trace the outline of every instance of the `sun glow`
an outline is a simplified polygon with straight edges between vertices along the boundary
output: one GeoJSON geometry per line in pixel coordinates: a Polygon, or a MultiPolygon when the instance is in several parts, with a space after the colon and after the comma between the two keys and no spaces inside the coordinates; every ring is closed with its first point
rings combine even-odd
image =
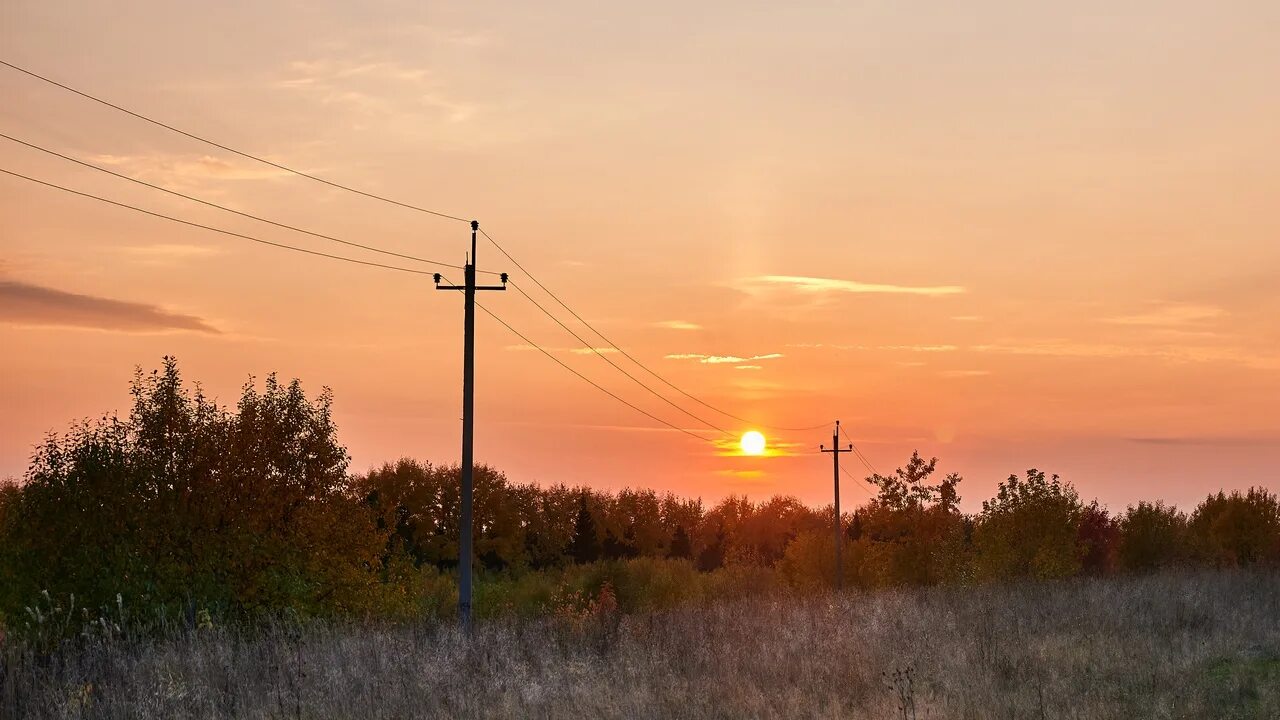
{"type": "Polygon", "coordinates": [[[753,430],[743,434],[740,442],[740,446],[743,453],[747,455],[762,455],[766,448],[766,439],[762,433],[753,430]]]}

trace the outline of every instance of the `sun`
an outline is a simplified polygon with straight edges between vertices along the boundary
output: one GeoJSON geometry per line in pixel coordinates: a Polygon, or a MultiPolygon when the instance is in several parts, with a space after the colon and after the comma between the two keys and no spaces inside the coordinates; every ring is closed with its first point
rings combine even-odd
{"type": "Polygon", "coordinates": [[[765,452],[766,446],[766,440],[763,434],[757,431],[752,430],[743,434],[740,441],[740,446],[743,453],[747,455],[761,455],[765,452]]]}

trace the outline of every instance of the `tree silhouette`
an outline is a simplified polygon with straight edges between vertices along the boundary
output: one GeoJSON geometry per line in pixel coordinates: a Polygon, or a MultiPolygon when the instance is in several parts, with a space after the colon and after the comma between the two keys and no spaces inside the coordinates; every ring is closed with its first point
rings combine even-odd
{"type": "Polygon", "coordinates": [[[677,525],[671,541],[668,557],[680,559],[691,559],[692,555],[692,550],[689,536],[683,525],[677,525]]]}
{"type": "Polygon", "coordinates": [[[569,547],[569,556],[578,564],[593,562],[600,558],[600,546],[595,521],[588,507],[586,494],[580,496],[578,513],[575,520],[573,537],[569,547]]]}
{"type": "Polygon", "coordinates": [[[726,554],[726,543],[727,533],[725,528],[722,524],[717,530],[713,540],[699,555],[697,563],[698,569],[704,572],[712,571],[723,567],[726,554]]]}

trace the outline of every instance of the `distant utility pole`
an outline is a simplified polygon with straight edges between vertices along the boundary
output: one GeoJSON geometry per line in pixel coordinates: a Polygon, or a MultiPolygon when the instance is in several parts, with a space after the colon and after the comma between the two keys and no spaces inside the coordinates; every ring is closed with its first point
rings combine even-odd
{"type": "Polygon", "coordinates": [[[441,286],[441,274],[435,273],[434,278],[437,290],[464,291],[465,300],[464,319],[463,396],[463,415],[461,476],[461,520],[459,550],[459,613],[462,626],[469,630],[471,626],[473,543],[473,463],[475,366],[475,291],[504,291],[508,274],[501,273],[502,286],[476,286],[476,258],[478,221],[471,220],[471,252],[464,268],[465,284],[461,286],[441,286]]]}
{"type": "Polygon", "coordinates": [[[837,419],[833,433],[833,445],[832,449],[826,449],[824,445],[820,445],[820,452],[833,453],[834,487],[834,518],[835,562],[835,588],[840,591],[843,583],[842,552],[841,548],[842,544],[840,501],[840,479],[839,454],[851,452],[853,448],[852,443],[842,450],[839,446],[840,421],[837,419]]]}

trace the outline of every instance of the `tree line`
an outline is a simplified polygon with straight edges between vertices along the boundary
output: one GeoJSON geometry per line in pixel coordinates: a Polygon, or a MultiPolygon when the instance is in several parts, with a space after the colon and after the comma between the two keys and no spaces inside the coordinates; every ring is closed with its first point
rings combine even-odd
{"type": "MultiPolygon", "coordinates": [[[[299,382],[267,377],[260,391],[251,379],[234,407],[224,407],[184,383],[176,361],[166,357],[162,369],[133,378],[131,413],[82,422],[38,445],[23,481],[0,484],[0,627],[21,623],[25,607],[40,593],[76,598],[81,608],[107,606],[127,596],[136,606],[184,612],[197,607],[236,617],[285,610],[312,615],[418,615],[451,611],[458,542],[459,468],[404,459],[361,474],[352,472],[332,419],[329,390],[309,399],[299,382]]],[[[499,610],[542,611],[608,583],[626,590],[618,599],[628,607],[647,607],[701,588],[710,593],[736,593],[746,585],[793,591],[830,587],[835,573],[831,507],[812,508],[789,496],[757,501],[734,495],[714,504],[638,488],[609,493],[588,488],[510,482],[497,468],[479,466],[475,486],[475,561],[480,569],[478,601],[499,610]]],[[[1180,565],[1242,566],[1280,563],[1280,501],[1266,488],[1211,494],[1188,513],[1159,502],[1141,502],[1118,513],[1081,499],[1070,483],[1036,469],[1008,477],[977,514],[959,510],[961,476],[938,476],[937,461],[914,454],[894,473],[866,478],[876,498],[842,518],[845,583],[865,588],[1150,571],[1180,565]]]]}

